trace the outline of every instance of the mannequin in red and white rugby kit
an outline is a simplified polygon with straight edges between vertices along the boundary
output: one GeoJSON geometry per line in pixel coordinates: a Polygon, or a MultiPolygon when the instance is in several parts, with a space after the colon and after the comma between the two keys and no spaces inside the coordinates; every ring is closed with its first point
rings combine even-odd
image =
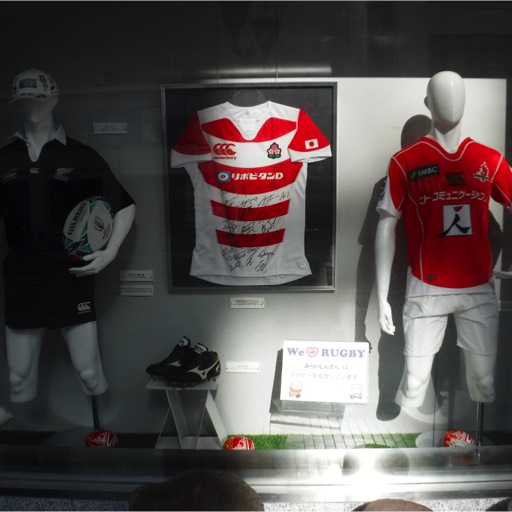
{"type": "Polygon", "coordinates": [[[108,389],[99,352],[94,297],[94,276],[114,259],[133,222],[135,211],[134,201],[119,183],[104,160],[92,149],[66,136],[64,129],[54,118],[53,111],[58,99],[58,89],[52,77],[41,70],[30,69],[15,76],[13,88],[13,101],[20,114],[23,126],[0,150],[0,203],[9,249],[4,262],[7,358],[10,372],[11,398],[12,402],[24,402],[32,399],[37,395],[38,361],[42,341],[47,328],[59,328],[67,344],[73,365],[85,394],[99,395],[108,389]],[[114,214],[113,233],[106,247],[85,257],[83,266],[76,267],[66,258],[62,245],[62,229],[66,213],[70,211],[70,206],[92,195],[104,195],[109,198],[114,214]]]}
{"type": "Polygon", "coordinates": [[[269,101],[252,107],[239,107],[227,102],[196,112],[171,151],[171,167],[185,167],[194,186],[196,241],[190,274],[213,283],[228,285],[275,285],[289,282],[311,274],[311,270],[304,253],[304,241],[307,164],[331,157],[331,145],[305,111],[269,101]]]}
{"type": "Polygon", "coordinates": [[[394,155],[391,160],[385,190],[378,206],[380,217],[376,237],[376,270],[380,328],[386,333],[394,334],[394,327],[391,309],[387,300],[391,267],[394,255],[396,224],[402,213],[408,238],[409,271],[406,302],[403,313],[406,363],[401,385],[396,401],[406,407],[421,407],[425,396],[434,357],[442,343],[448,315],[453,314],[457,329],[457,345],[463,349],[468,389],[472,400],[483,403],[494,401],[494,373],[497,345],[498,309],[492,282],[492,259],[488,236],[488,221],[490,196],[508,208],[512,205],[512,176],[509,165],[501,154],[468,138],[461,138],[461,124],[465,103],[465,93],[463,79],[455,72],[445,71],[433,76],[429,82],[425,102],[432,115],[432,128],[428,135],[394,155]]]}

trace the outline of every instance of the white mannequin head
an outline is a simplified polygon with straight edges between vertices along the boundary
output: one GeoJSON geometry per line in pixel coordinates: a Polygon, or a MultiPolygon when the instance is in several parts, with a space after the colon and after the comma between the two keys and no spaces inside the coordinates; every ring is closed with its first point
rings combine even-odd
{"type": "Polygon", "coordinates": [[[449,131],[460,123],[463,116],[465,103],[465,89],[463,81],[460,75],[451,71],[443,71],[434,75],[430,80],[427,87],[427,95],[425,99],[425,104],[431,113],[434,127],[443,132],[449,131]]]}
{"type": "Polygon", "coordinates": [[[46,99],[30,99],[26,98],[18,100],[16,104],[17,109],[20,114],[23,123],[33,124],[37,124],[49,119],[53,119],[53,111],[58,100],[57,96],[46,99]]]}
{"type": "Polygon", "coordinates": [[[24,123],[32,124],[36,124],[53,118],[53,110],[58,101],[59,91],[56,83],[52,76],[45,71],[35,68],[30,68],[20,73],[14,77],[12,89],[13,96],[11,102],[21,114],[24,123]]]}

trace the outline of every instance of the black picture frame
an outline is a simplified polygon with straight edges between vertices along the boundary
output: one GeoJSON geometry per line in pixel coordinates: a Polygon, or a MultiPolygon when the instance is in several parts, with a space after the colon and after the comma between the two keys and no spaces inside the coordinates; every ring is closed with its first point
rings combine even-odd
{"type": "Polygon", "coordinates": [[[164,150],[168,276],[169,292],[232,291],[335,291],[336,181],[336,158],[337,82],[313,81],[294,82],[227,82],[211,84],[161,85],[164,150]],[[195,112],[227,101],[240,106],[250,106],[270,101],[302,109],[307,112],[314,122],[331,143],[332,157],[308,165],[306,201],[306,227],[304,235],[305,253],[312,270],[310,275],[285,284],[256,286],[245,286],[217,285],[190,275],[190,268],[195,241],[194,190],[185,168],[170,168],[171,149],[195,112]]]}

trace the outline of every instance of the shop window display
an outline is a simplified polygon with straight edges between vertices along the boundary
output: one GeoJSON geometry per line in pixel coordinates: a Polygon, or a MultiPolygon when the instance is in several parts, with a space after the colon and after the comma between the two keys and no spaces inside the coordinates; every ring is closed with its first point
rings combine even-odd
{"type": "MultiPolygon", "coordinates": [[[[73,11],[74,29],[63,34],[64,44],[80,64],[79,70],[35,38],[36,17],[54,34],[68,9],[64,2],[60,14],[42,15],[44,8],[35,6],[29,19],[7,6],[15,31],[7,27],[2,39],[9,41],[23,23],[27,39],[6,56],[1,128],[7,137],[10,122],[28,139],[23,116],[43,114],[56,139],[35,141],[32,160],[24,139],[9,139],[0,151],[0,166],[15,145],[29,162],[1,168],[0,195],[17,182],[19,171],[36,186],[45,152],[65,140],[67,146],[87,147],[87,156],[131,191],[113,209],[115,224],[127,226],[116,247],[106,246],[82,265],[68,259],[61,270],[80,286],[94,278],[94,311],[88,299],[80,300],[81,318],[62,325],[61,313],[51,314],[57,299],[56,277],[44,275],[48,300],[28,305],[31,315],[19,315],[21,298],[33,295],[34,279],[45,273],[45,259],[13,251],[12,224],[6,222],[9,247],[0,289],[7,291],[6,324],[0,401],[5,475],[11,486],[20,467],[36,468],[25,482],[44,481],[55,490],[59,484],[51,475],[56,462],[70,487],[93,466],[100,489],[115,485],[124,492],[145,481],[163,481],[185,467],[208,466],[239,471],[270,501],[287,489],[302,495],[322,487],[316,498],[326,501],[359,501],[412,492],[466,492],[458,482],[473,482],[480,491],[492,478],[487,468],[507,471],[509,417],[508,271],[495,271],[495,290],[478,281],[488,292],[461,296],[463,306],[490,296],[485,352],[468,341],[472,337],[436,298],[443,319],[433,352],[405,354],[401,310],[405,300],[407,235],[397,232],[409,224],[407,212],[396,226],[395,278],[382,305],[387,321],[379,323],[374,250],[378,217],[377,204],[390,155],[399,161],[417,139],[446,154],[435,134],[449,134],[445,127],[426,135],[441,119],[432,103],[422,105],[428,82],[440,69],[458,71],[467,93],[462,122],[474,140],[457,142],[456,155],[484,146],[507,156],[507,63],[497,65],[508,37],[502,34],[491,67],[459,50],[469,38],[473,54],[481,49],[468,32],[487,25],[485,13],[477,23],[452,23],[470,9],[429,1],[413,9],[406,3],[321,2],[207,3],[150,2],[107,6],[100,16],[94,4],[73,11]],[[368,392],[363,403],[305,402],[305,392],[280,401],[278,369],[284,339],[327,343],[370,342],[368,392]],[[298,172],[299,194],[291,193],[305,208],[305,222],[283,223],[284,206],[254,186],[265,205],[247,209],[247,189],[232,188],[233,176],[255,184],[253,172],[230,167],[250,139],[220,127],[228,101],[228,117],[259,115],[267,104],[274,108],[271,122],[281,126],[298,121],[309,129],[288,143],[286,132],[258,138],[265,152],[258,173],[269,180],[282,176],[272,164],[285,154],[294,159],[301,141],[307,153],[323,153],[298,172]],[[154,441],[169,410],[163,393],[147,384],[151,376],[163,380],[163,386],[202,386],[204,380],[215,379],[213,401],[228,435],[211,449],[175,450],[154,441]],[[60,87],[58,97],[33,99],[34,108],[19,108],[30,99],[16,99],[8,110],[10,77],[34,64],[52,71],[60,87]],[[301,272],[288,272],[283,259],[273,281],[242,277],[239,270],[251,268],[253,258],[243,258],[244,248],[265,246],[265,254],[290,241],[301,272]],[[117,448],[84,447],[84,430],[91,430],[91,396],[100,400],[103,424],[118,436],[117,448]],[[484,439],[475,435],[475,402],[486,406],[484,439]],[[235,276],[218,273],[218,241],[234,267],[235,276]],[[24,442],[44,438],[36,456],[24,452],[24,442]],[[46,325],[25,325],[43,305],[46,325]],[[414,361],[421,361],[421,384],[416,391],[414,361]],[[97,372],[87,372],[79,356],[86,354],[97,372]],[[260,438],[280,441],[264,451],[260,438]],[[29,277],[18,271],[25,261],[31,269],[29,277]],[[96,387],[84,377],[101,377],[96,387]],[[201,117],[192,131],[186,123],[201,117]],[[183,155],[205,161],[183,162],[183,155]],[[469,446],[477,436],[484,446],[469,446]],[[64,334],[65,344],[50,343],[64,334]],[[205,265],[205,257],[217,260],[215,265],[205,265]],[[412,138],[400,142],[400,130],[412,138]],[[457,51],[443,46],[454,40],[457,51]],[[81,321],[93,310],[92,322],[81,321]]],[[[478,235],[478,250],[461,250],[447,275],[453,281],[429,286],[469,288],[461,262],[467,255],[484,260],[486,269],[508,268],[510,219],[496,203],[455,194],[467,189],[479,194],[494,179],[483,165],[468,178],[460,167],[447,170],[443,206],[444,221],[435,242],[461,244],[478,235]],[[478,223],[472,216],[480,206],[478,223]]],[[[429,161],[411,167],[411,185],[429,187],[444,171],[444,162],[429,161]]],[[[10,218],[26,216],[38,234],[51,216],[41,215],[43,200],[10,218]]],[[[97,188],[60,206],[59,224],[78,201],[108,194],[97,188]]],[[[181,393],[184,416],[194,419],[202,412],[188,397],[197,391],[181,393]]],[[[73,163],[57,162],[52,176],[63,188],[73,163]]],[[[396,204],[380,226],[395,227],[396,204]]],[[[381,208],[396,198],[389,180],[381,208]]],[[[499,8],[477,4],[473,12],[493,12],[499,8]]],[[[505,493],[506,478],[488,485],[505,493]]],[[[377,263],[382,263],[381,232],[377,237],[377,263]]],[[[200,436],[211,437],[212,425],[205,421],[200,436]]],[[[502,31],[508,16],[494,17],[502,31]]],[[[506,206],[510,191],[502,185],[506,206]]],[[[436,245],[435,260],[443,253],[436,245]]],[[[478,302],[477,320],[484,305],[478,302]]]]}

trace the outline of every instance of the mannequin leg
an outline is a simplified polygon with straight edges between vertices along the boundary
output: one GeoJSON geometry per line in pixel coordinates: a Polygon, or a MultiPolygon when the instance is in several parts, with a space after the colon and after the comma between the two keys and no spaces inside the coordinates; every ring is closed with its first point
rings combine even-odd
{"type": "Polygon", "coordinates": [[[397,394],[396,401],[400,406],[417,408],[423,405],[430,380],[432,367],[435,356],[441,348],[445,334],[449,311],[449,304],[445,304],[446,298],[435,296],[422,296],[407,299],[404,307],[403,318],[405,341],[404,351],[405,355],[405,367],[400,388],[397,394]]]}
{"type": "Polygon", "coordinates": [[[494,380],[494,375],[496,359],[496,355],[480,355],[471,353],[467,350],[463,350],[465,365],[466,380],[470,397],[475,402],[489,403],[495,401],[494,380]]]}
{"type": "Polygon", "coordinates": [[[76,371],[83,389],[87,395],[98,395],[104,392],[109,388],[104,374],[98,344],[97,329],[97,325],[95,321],[62,328],[61,331],[68,347],[72,362],[76,371]]]}
{"type": "Polygon", "coordinates": [[[13,329],[6,326],[6,338],[7,358],[9,369],[9,377],[11,389],[10,393],[10,397],[13,402],[24,402],[29,401],[35,398],[37,394],[38,378],[38,366],[40,350],[43,337],[45,332],[45,328],[25,329],[13,329]]]}
{"type": "Polygon", "coordinates": [[[463,350],[465,365],[466,381],[470,397],[474,401],[484,403],[492,402],[495,398],[494,383],[494,375],[496,362],[499,316],[496,296],[493,292],[488,294],[477,294],[467,297],[465,302],[466,306],[463,310],[457,313],[455,317],[458,335],[458,346],[463,350]]]}
{"type": "Polygon", "coordinates": [[[423,404],[431,375],[431,371],[435,354],[434,355],[418,356],[406,356],[404,372],[399,390],[396,397],[396,402],[403,407],[411,407],[418,408],[423,404]]]}

